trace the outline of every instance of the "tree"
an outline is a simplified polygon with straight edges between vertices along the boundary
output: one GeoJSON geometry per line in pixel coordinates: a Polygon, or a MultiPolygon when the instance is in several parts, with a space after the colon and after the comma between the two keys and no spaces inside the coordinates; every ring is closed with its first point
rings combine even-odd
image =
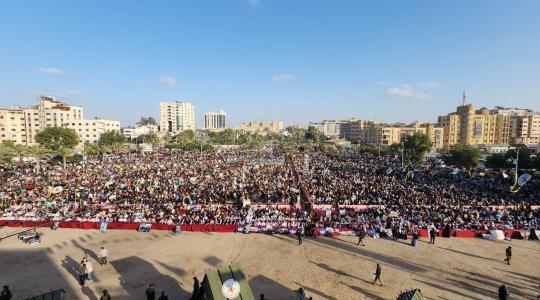
{"type": "Polygon", "coordinates": [[[23,161],[24,155],[25,157],[27,153],[28,155],[28,146],[19,144],[15,145],[14,145],[13,149],[19,160],[19,163],[23,161]]]}
{"type": "Polygon", "coordinates": [[[195,135],[193,130],[184,130],[176,135],[173,139],[177,141],[179,143],[183,145],[185,145],[189,143],[193,140],[195,135]]]}
{"type": "Polygon", "coordinates": [[[50,154],[50,151],[41,145],[38,145],[40,144],[29,147],[28,152],[35,160],[36,162],[36,169],[39,173],[40,167],[41,159],[46,156],[50,154]]]}
{"type": "Polygon", "coordinates": [[[35,138],[36,142],[48,149],[52,151],[58,151],[62,148],[72,148],[76,146],[79,142],[79,137],[73,129],[61,127],[49,127],[36,134],[35,138]]]}
{"type": "Polygon", "coordinates": [[[457,167],[464,167],[468,169],[472,168],[478,165],[481,156],[480,151],[476,148],[472,146],[468,145],[460,144],[449,150],[447,154],[443,155],[443,159],[446,164],[453,165],[457,167]]]}
{"type": "Polygon", "coordinates": [[[507,158],[505,154],[497,153],[490,155],[486,158],[486,167],[491,168],[504,168],[509,166],[509,163],[507,158]]]}
{"type": "Polygon", "coordinates": [[[401,139],[404,147],[404,157],[405,159],[414,163],[418,163],[422,161],[427,153],[431,150],[432,144],[430,140],[427,135],[417,132],[412,135],[408,135],[401,139]]]}
{"type": "Polygon", "coordinates": [[[159,143],[159,138],[156,133],[152,132],[150,132],[150,133],[138,136],[136,139],[136,142],[139,143],[149,143],[154,145],[158,145],[159,143]]]}
{"type": "Polygon", "coordinates": [[[144,118],[146,117],[141,117],[140,121],[136,123],[136,124],[140,126],[145,125],[158,125],[153,117],[144,118]]]}
{"type": "Polygon", "coordinates": [[[8,163],[15,154],[14,150],[6,143],[2,142],[0,145],[0,164],[8,163]]]}
{"type": "Polygon", "coordinates": [[[101,135],[98,141],[99,146],[100,145],[104,145],[111,146],[117,144],[121,145],[125,143],[126,141],[126,137],[118,131],[114,130],[116,131],[108,131],[102,134],[101,135]]]}
{"type": "Polygon", "coordinates": [[[62,146],[57,150],[54,152],[61,156],[64,170],[66,170],[67,166],[67,158],[73,155],[74,153],[74,152],[73,148],[62,146]]]}
{"type": "Polygon", "coordinates": [[[308,143],[309,142],[316,144],[319,144],[326,140],[326,138],[323,133],[322,133],[314,126],[309,126],[307,131],[305,133],[305,139],[308,143]]]}
{"type": "Polygon", "coordinates": [[[171,142],[172,141],[172,137],[170,133],[168,132],[166,132],[164,136],[163,135],[162,139],[166,144],[171,142]]]}

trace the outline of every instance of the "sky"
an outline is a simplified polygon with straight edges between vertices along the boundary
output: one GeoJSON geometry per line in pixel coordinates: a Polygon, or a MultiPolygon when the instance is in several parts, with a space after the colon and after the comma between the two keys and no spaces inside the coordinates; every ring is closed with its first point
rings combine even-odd
{"type": "Polygon", "coordinates": [[[194,105],[197,126],[201,126],[204,112],[222,109],[227,113],[229,125],[257,119],[282,120],[287,125],[301,125],[326,119],[375,119],[387,122],[436,122],[438,116],[454,111],[465,89],[468,101],[478,107],[510,106],[540,110],[540,1],[471,1],[467,0],[433,1],[213,0],[175,1],[13,1],[2,1],[0,13],[0,107],[32,106],[40,94],[56,96],[59,100],[84,106],[85,118],[99,117],[120,120],[122,126],[132,125],[143,116],[159,117],[159,101],[187,101],[194,105]]]}

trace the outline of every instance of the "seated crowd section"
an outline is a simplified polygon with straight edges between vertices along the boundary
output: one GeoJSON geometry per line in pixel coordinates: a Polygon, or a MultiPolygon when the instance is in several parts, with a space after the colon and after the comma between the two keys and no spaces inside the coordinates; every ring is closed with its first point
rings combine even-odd
{"type": "Polygon", "coordinates": [[[540,222],[540,182],[536,179],[531,180],[516,193],[510,192],[513,179],[504,177],[499,170],[476,172],[456,172],[452,169],[429,164],[417,168],[407,167],[403,170],[399,159],[366,157],[345,152],[307,152],[290,155],[276,151],[234,151],[199,153],[170,150],[161,150],[150,153],[128,153],[111,156],[93,156],[85,161],[69,164],[65,171],[61,165],[43,162],[38,166],[28,163],[5,167],[0,174],[0,221],[38,221],[146,223],[173,225],[234,225],[244,228],[265,228],[269,230],[280,228],[294,228],[304,221],[326,228],[365,228],[372,234],[390,230],[395,233],[408,232],[414,228],[426,229],[429,225],[456,230],[524,229],[538,229],[540,222]]]}

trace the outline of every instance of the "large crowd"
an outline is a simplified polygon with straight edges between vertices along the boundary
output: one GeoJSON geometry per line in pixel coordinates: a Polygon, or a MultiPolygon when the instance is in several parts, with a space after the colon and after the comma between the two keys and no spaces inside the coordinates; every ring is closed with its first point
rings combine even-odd
{"type": "Polygon", "coordinates": [[[162,150],[149,153],[129,153],[110,156],[95,156],[84,161],[70,164],[65,171],[62,166],[43,162],[38,167],[35,163],[18,164],[2,169],[0,177],[0,220],[43,220],[132,222],[172,224],[235,224],[245,228],[268,228],[295,227],[304,220],[321,227],[366,227],[372,233],[389,231],[406,232],[414,227],[426,228],[431,225],[461,229],[536,228],[540,225],[540,211],[530,206],[540,204],[540,184],[534,178],[516,193],[509,192],[513,180],[495,172],[459,172],[432,164],[401,169],[401,161],[396,158],[376,158],[347,153],[306,152],[289,157],[277,151],[236,151],[197,153],[172,150],[162,150]],[[344,208],[348,205],[370,205],[362,208],[344,208]],[[327,205],[324,210],[317,205],[327,205]]]}

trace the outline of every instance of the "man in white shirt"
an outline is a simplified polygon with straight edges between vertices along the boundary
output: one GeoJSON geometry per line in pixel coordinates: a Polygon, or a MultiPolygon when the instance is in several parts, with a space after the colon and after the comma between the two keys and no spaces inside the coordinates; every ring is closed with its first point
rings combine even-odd
{"type": "Polygon", "coordinates": [[[100,261],[100,265],[105,265],[107,264],[108,250],[102,246],[100,250],[99,251],[99,256],[98,254],[100,261]]]}

